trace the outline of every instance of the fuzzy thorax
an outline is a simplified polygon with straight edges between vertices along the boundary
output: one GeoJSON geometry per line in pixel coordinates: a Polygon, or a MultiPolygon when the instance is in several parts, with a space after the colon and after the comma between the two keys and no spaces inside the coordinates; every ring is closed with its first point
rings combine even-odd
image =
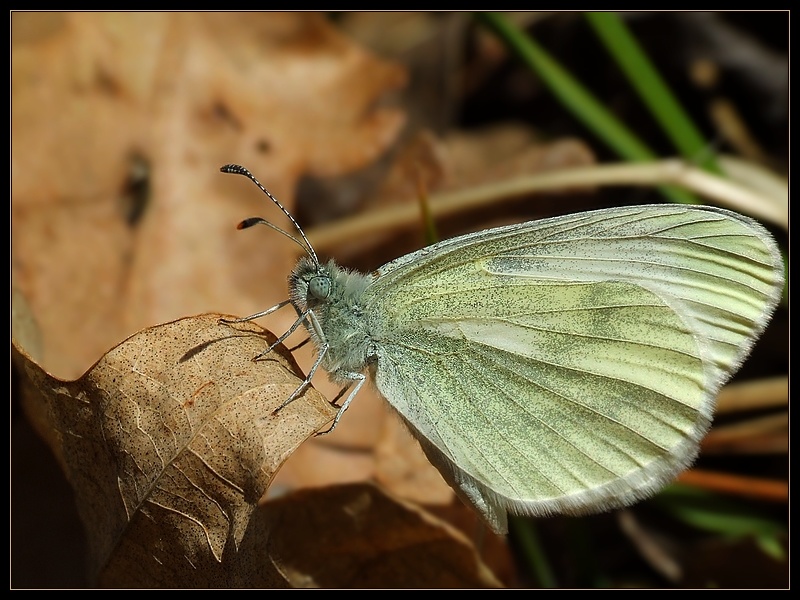
{"type": "Polygon", "coordinates": [[[341,381],[346,373],[361,373],[366,367],[372,348],[369,325],[363,314],[363,294],[372,281],[372,277],[339,267],[334,261],[318,265],[306,256],[297,263],[289,278],[290,298],[299,315],[310,310],[314,315],[304,321],[311,338],[319,350],[327,343],[328,347],[321,365],[331,376],[334,381],[341,381]],[[314,317],[320,327],[315,328],[313,322],[314,317]]]}

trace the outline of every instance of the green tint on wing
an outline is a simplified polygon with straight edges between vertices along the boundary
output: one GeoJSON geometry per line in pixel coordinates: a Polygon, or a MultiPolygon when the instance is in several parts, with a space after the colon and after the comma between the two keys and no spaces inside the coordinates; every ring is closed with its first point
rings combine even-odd
{"type": "Polygon", "coordinates": [[[533,514],[593,512],[635,500],[634,490],[662,484],[694,457],[696,442],[708,424],[702,360],[693,337],[676,315],[648,291],[625,283],[570,284],[557,291],[552,285],[488,288],[470,304],[480,315],[402,331],[395,343],[385,344],[376,375],[377,387],[443,457],[427,449],[433,463],[442,468],[445,459],[458,467],[457,480],[469,483],[481,501],[504,513],[504,509],[533,514]],[[565,305],[564,311],[552,312],[552,304],[565,305]],[[636,303],[623,307],[622,300],[636,303]]]}
{"type": "Polygon", "coordinates": [[[428,455],[464,498],[473,503],[495,529],[504,530],[506,510],[533,515],[563,512],[578,514],[624,505],[654,492],[690,462],[708,425],[716,391],[737,367],[766,323],[780,295],[782,270],[775,245],[760,227],[744,217],[716,209],[663,206],[646,206],[598,211],[497,229],[442,243],[386,265],[366,294],[369,314],[382,315],[373,327],[382,352],[375,372],[378,388],[418,434],[428,455]]]}

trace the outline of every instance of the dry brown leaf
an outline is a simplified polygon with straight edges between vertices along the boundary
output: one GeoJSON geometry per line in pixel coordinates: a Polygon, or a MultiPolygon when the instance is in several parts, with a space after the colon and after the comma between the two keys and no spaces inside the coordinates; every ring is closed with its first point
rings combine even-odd
{"type": "MultiPolygon", "coordinates": [[[[340,483],[375,482],[394,495],[427,506],[446,506],[453,502],[460,503],[437,469],[428,461],[417,442],[400,419],[373,386],[364,386],[334,431],[327,435],[313,438],[299,448],[287,461],[285,467],[279,471],[269,494],[280,494],[299,489],[326,486],[340,483]]],[[[336,388],[326,381],[320,381],[317,385],[331,398],[336,388]]],[[[460,505],[467,511],[472,510],[460,505]]]]}
{"type": "MultiPolygon", "coordinates": [[[[396,152],[391,166],[381,184],[368,201],[369,209],[351,219],[323,224],[307,232],[318,251],[335,253],[337,258],[363,264],[364,256],[372,263],[362,268],[372,269],[403,254],[417,249],[425,244],[419,206],[420,196],[432,199],[438,196],[511,180],[516,177],[589,166],[595,163],[594,154],[585,143],[575,139],[563,139],[544,142],[538,139],[534,131],[524,125],[508,123],[474,132],[465,133],[457,132],[442,140],[424,129],[408,139],[396,152]],[[399,235],[394,253],[385,254],[387,247],[381,247],[382,254],[375,254],[376,241],[384,240],[391,231],[399,235]],[[410,219],[400,217],[389,206],[411,205],[410,219]]],[[[474,218],[475,205],[468,205],[465,197],[444,215],[434,218],[442,234],[453,235],[518,221],[506,212],[484,203],[483,220],[474,218]]],[[[542,215],[553,214],[555,202],[564,203],[564,194],[574,193],[575,188],[535,195],[527,219],[534,218],[537,211],[542,215]]],[[[507,200],[500,196],[495,201],[507,200]]]]}
{"type": "Polygon", "coordinates": [[[269,540],[270,556],[275,562],[275,566],[294,587],[383,588],[473,588],[498,587],[502,585],[477,555],[472,545],[461,533],[429,514],[411,505],[392,499],[373,486],[363,485],[346,485],[317,490],[305,490],[264,505],[264,537],[269,540]]]}
{"type": "Polygon", "coordinates": [[[290,209],[297,180],[305,174],[334,175],[362,167],[377,158],[394,140],[404,120],[400,110],[376,106],[382,97],[405,82],[404,68],[378,59],[337,32],[319,13],[27,13],[13,12],[11,21],[12,53],[11,68],[12,280],[28,298],[43,333],[44,363],[51,372],[74,379],[110,346],[142,327],[210,310],[248,314],[285,298],[285,277],[293,264],[296,248],[281,238],[271,251],[261,236],[234,237],[237,221],[269,209],[261,193],[217,171],[220,165],[235,161],[249,166],[290,209]]]}
{"type": "Polygon", "coordinates": [[[461,503],[454,496],[453,491],[436,468],[432,466],[405,424],[395,414],[389,414],[382,420],[381,435],[373,450],[375,461],[375,479],[384,487],[402,498],[427,505],[444,506],[452,502],[461,503]]]}
{"type": "Polygon", "coordinates": [[[101,585],[147,587],[269,586],[286,585],[254,541],[247,541],[252,513],[277,469],[295,448],[334,417],[336,410],[313,388],[276,414],[272,413],[303,380],[289,353],[279,347],[264,360],[252,361],[275,337],[250,323],[232,327],[217,323],[220,315],[202,315],[143,330],[111,350],[77,381],[65,381],[52,377],[28,357],[21,347],[15,347],[15,360],[31,385],[26,395],[25,410],[59,458],[72,485],[91,547],[91,572],[101,585]]]}
{"type": "Polygon", "coordinates": [[[408,141],[399,151],[389,173],[374,198],[380,198],[380,204],[413,200],[417,195],[415,174],[421,171],[427,188],[432,192],[445,192],[512,178],[516,176],[591,165],[595,163],[594,154],[584,142],[574,139],[542,141],[531,128],[518,123],[507,123],[466,133],[457,130],[442,140],[425,131],[419,133],[408,141]]]}

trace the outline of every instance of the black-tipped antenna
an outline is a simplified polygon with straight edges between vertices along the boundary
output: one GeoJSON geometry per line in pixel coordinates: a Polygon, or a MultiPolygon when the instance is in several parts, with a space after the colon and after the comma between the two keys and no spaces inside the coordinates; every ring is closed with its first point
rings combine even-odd
{"type": "MultiPolygon", "coordinates": [[[[265,225],[283,235],[302,248],[304,252],[309,253],[308,248],[299,240],[284,230],[263,218],[259,217],[252,217],[242,220],[236,227],[240,230],[245,229],[257,224],[265,225]]],[[[311,253],[312,259],[315,259],[315,264],[320,265],[316,261],[316,257],[311,253]]]]}
{"type": "Polygon", "coordinates": [[[243,175],[248,178],[259,187],[290,220],[300,235],[305,245],[301,244],[298,240],[289,234],[266,220],[259,217],[250,218],[243,221],[239,224],[238,228],[243,229],[256,224],[264,224],[285,235],[296,242],[309,254],[315,265],[319,266],[320,264],[316,254],[308,239],[299,225],[293,217],[271,193],[255,178],[250,171],[241,165],[233,164],[226,164],[220,168],[220,172],[243,175]]]}

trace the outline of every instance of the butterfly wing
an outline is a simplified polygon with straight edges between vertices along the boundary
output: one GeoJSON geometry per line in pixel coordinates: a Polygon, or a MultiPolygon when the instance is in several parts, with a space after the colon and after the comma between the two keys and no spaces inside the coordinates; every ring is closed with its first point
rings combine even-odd
{"type": "Polygon", "coordinates": [[[371,326],[379,353],[374,375],[378,389],[407,422],[430,459],[462,498],[471,503],[497,532],[506,530],[506,512],[539,516],[554,513],[583,514],[623,506],[654,493],[691,462],[708,427],[718,389],[738,367],[771,316],[782,289],[782,264],[776,245],[762,227],[746,217],[717,208],[656,205],[594,211],[484,231],[440,243],[387,264],[365,294],[366,314],[376,316],[371,326]]]}

